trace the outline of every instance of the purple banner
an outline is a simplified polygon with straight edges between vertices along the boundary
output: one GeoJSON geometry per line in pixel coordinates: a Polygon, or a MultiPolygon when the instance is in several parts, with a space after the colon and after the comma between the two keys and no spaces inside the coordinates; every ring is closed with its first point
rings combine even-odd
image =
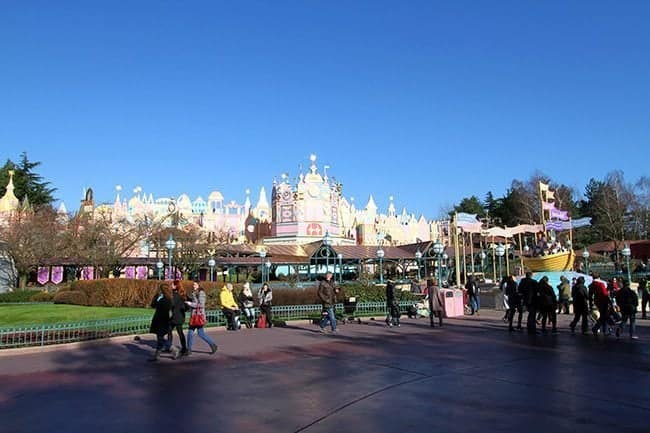
{"type": "Polygon", "coordinates": [[[148,267],[146,266],[138,266],[136,269],[136,278],[139,279],[147,279],[148,275],[148,267]]]}
{"type": "Polygon", "coordinates": [[[176,279],[180,280],[182,276],[182,273],[178,270],[175,271],[175,276],[172,276],[172,273],[170,273],[168,268],[166,268],[165,271],[164,275],[165,279],[169,280],[170,279],[176,279]]]}
{"type": "Polygon", "coordinates": [[[52,283],[57,284],[61,283],[63,280],[63,267],[61,266],[54,266],[53,268],[52,266],[51,279],[52,283]]]}
{"type": "Polygon", "coordinates": [[[134,279],[135,277],[135,267],[133,266],[127,266],[125,269],[125,278],[130,279],[134,279]]]}
{"type": "Polygon", "coordinates": [[[550,217],[552,218],[556,218],[565,221],[569,219],[568,212],[569,211],[564,211],[555,209],[551,209],[550,212],[550,217]]]}
{"type": "Polygon", "coordinates": [[[46,284],[49,280],[50,274],[50,268],[48,267],[38,267],[37,274],[37,279],[38,283],[42,285],[46,284]]]}
{"type": "Polygon", "coordinates": [[[81,277],[82,280],[90,280],[94,279],[94,268],[91,266],[87,266],[82,268],[82,272],[81,277]]]}

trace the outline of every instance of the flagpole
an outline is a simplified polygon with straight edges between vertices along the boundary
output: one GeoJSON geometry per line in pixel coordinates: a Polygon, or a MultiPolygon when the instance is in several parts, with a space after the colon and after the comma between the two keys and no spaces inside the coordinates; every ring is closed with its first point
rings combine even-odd
{"type": "Polygon", "coordinates": [[[475,272],[474,258],[473,245],[473,241],[472,232],[469,233],[470,245],[471,265],[471,270],[473,276],[475,272]]]}
{"type": "Polygon", "coordinates": [[[467,280],[466,256],[466,248],[465,231],[463,230],[461,234],[462,242],[462,253],[463,271],[461,275],[461,276],[463,280],[463,284],[465,284],[467,280]]]}
{"type": "Polygon", "coordinates": [[[508,246],[508,240],[506,236],[506,255],[505,253],[506,259],[506,275],[510,276],[509,265],[509,253],[508,253],[510,248],[508,246]]]}
{"type": "Polygon", "coordinates": [[[496,281],[496,267],[495,252],[494,235],[492,237],[492,244],[491,242],[492,249],[493,275],[493,281],[497,282],[496,281]]]}
{"type": "Polygon", "coordinates": [[[522,275],[526,272],[524,272],[523,251],[522,240],[522,235],[523,234],[519,233],[519,237],[520,255],[520,260],[521,268],[520,275],[522,275]]]}
{"type": "Polygon", "coordinates": [[[548,234],[546,230],[545,212],[543,203],[546,201],[542,195],[543,190],[542,189],[542,182],[538,180],[538,189],[540,198],[541,212],[541,220],[544,230],[544,235],[548,240],[548,234]]]}
{"type": "Polygon", "coordinates": [[[456,267],[455,265],[456,282],[457,286],[461,286],[460,276],[459,259],[460,257],[458,245],[458,227],[457,222],[458,214],[456,211],[454,221],[454,248],[456,267]]]}

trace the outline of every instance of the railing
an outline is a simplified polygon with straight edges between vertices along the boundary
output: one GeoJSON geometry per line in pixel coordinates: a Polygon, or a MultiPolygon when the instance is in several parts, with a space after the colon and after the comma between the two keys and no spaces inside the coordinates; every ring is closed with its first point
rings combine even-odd
{"type": "MultiPolygon", "coordinates": [[[[135,317],[89,321],[0,328],[0,349],[52,345],[144,333],[148,333],[151,321],[151,315],[135,317]]],[[[322,306],[317,304],[306,305],[272,306],[273,320],[291,320],[308,319],[319,314],[322,310],[322,306]]],[[[386,314],[386,306],[385,302],[356,303],[355,316],[369,316],[386,314]]],[[[226,325],[226,319],[221,310],[206,310],[207,326],[222,326],[226,325]]],[[[336,312],[344,311],[343,304],[336,304],[336,312]]],[[[399,306],[406,307],[413,303],[409,301],[402,301],[399,306]]]]}

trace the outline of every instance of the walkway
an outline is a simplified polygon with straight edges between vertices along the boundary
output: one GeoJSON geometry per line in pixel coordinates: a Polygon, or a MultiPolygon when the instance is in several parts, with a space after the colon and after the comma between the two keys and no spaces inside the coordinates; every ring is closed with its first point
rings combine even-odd
{"type": "MultiPolygon", "coordinates": [[[[447,321],[444,328],[429,329],[426,319],[405,320],[400,328],[387,328],[382,321],[343,325],[338,335],[321,335],[315,326],[299,321],[286,328],[232,332],[212,330],[220,351],[212,357],[199,339],[190,358],[146,363],[154,339],[149,334],[140,341],[129,338],[40,351],[36,349],[0,352],[0,430],[4,433],[33,432],[148,432],[171,431],[264,433],[269,432],[445,432],[646,432],[650,429],[650,320],[640,326],[641,341],[573,335],[566,331],[556,336],[529,336],[519,333],[509,334],[500,319],[502,313],[483,311],[482,316],[447,321]]],[[[561,321],[566,329],[567,315],[561,321]]]]}

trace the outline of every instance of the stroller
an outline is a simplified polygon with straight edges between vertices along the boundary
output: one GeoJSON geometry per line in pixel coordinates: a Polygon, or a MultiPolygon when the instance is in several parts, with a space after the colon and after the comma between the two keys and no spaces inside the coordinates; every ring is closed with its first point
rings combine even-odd
{"type": "Polygon", "coordinates": [[[410,306],[407,311],[407,317],[414,318],[429,317],[430,313],[426,300],[422,300],[424,301],[414,303],[410,306]]]}
{"type": "Polygon", "coordinates": [[[350,323],[355,321],[359,324],[362,323],[360,318],[355,316],[357,302],[355,297],[349,297],[344,300],[343,305],[344,309],[342,323],[350,323]]]}

